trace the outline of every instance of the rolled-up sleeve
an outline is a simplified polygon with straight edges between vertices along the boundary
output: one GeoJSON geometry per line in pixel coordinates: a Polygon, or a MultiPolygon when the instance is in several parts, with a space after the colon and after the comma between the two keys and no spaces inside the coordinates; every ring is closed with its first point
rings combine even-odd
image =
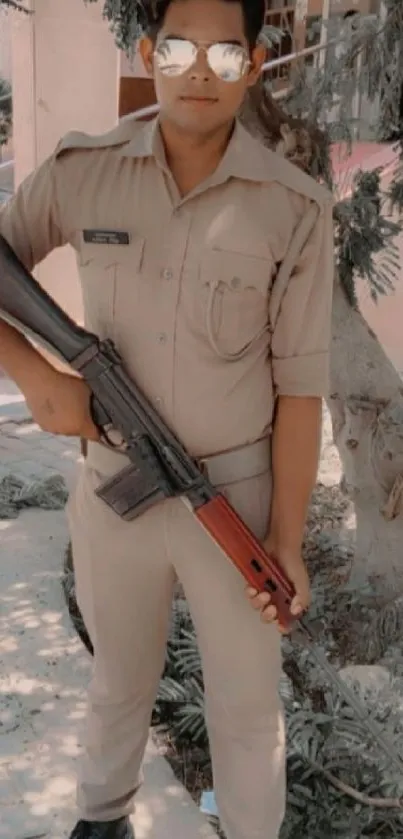
{"type": "Polygon", "coordinates": [[[6,239],[26,268],[30,271],[47,256],[49,252],[58,247],[66,244],[66,235],[63,229],[55,172],[55,160],[53,154],[40,165],[20,184],[15,193],[7,202],[0,207],[0,234],[6,239]]]}
{"type": "Polygon", "coordinates": [[[334,277],[334,233],[332,200],[328,201],[322,209],[290,273],[273,329],[271,350],[272,358],[273,381],[277,395],[326,397],[329,392],[329,379],[333,289],[334,277]]]}

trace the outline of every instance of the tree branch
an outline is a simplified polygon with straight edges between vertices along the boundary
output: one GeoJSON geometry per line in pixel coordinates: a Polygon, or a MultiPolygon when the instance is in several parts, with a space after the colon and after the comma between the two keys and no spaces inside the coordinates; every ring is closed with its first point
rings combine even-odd
{"type": "Polygon", "coordinates": [[[315,177],[326,179],[328,171],[328,153],[329,143],[327,135],[315,125],[310,125],[307,120],[295,118],[289,114],[274,100],[262,78],[248,93],[240,114],[241,121],[245,124],[250,132],[258,136],[265,145],[274,150],[278,151],[293,163],[315,177]]]}
{"type": "Polygon", "coordinates": [[[394,809],[403,809],[403,799],[395,798],[373,798],[362,793],[339,779],[328,770],[324,768],[321,764],[311,760],[309,761],[313,768],[324,776],[336,789],[365,806],[377,808],[394,809]]]}

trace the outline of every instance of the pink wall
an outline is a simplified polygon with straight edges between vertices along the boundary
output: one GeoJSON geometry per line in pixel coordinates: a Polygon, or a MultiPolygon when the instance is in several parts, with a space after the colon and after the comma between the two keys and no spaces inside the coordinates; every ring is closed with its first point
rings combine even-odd
{"type": "MultiPolygon", "coordinates": [[[[28,0],[33,15],[13,14],[12,37],[12,66],[14,113],[14,145],[16,185],[51,152],[61,136],[72,128],[95,133],[107,130],[117,122],[119,55],[107,24],[102,18],[102,2],[87,5],[81,0],[28,0]]],[[[36,272],[37,277],[44,286],[74,317],[81,319],[82,305],[73,250],[68,247],[56,251],[46,258],[36,272]]]]}

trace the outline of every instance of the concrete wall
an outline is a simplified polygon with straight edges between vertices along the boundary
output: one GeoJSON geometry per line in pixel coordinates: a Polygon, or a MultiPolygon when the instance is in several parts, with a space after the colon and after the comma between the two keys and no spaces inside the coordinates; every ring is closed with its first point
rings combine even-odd
{"type": "MultiPolygon", "coordinates": [[[[15,180],[16,185],[50,153],[62,135],[73,128],[95,133],[107,130],[117,122],[119,55],[107,24],[102,18],[102,2],[85,5],[83,0],[29,0],[32,15],[12,14],[12,78],[13,84],[15,180]]],[[[73,250],[69,246],[50,254],[36,270],[36,276],[43,285],[72,316],[81,320],[82,304],[73,250]]]]}

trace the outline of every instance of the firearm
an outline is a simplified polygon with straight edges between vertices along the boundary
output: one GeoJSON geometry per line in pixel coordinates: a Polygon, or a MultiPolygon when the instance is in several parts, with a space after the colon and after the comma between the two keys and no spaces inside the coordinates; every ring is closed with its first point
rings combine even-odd
{"type": "Polygon", "coordinates": [[[117,349],[109,339],[101,341],[93,334],[76,324],[35,281],[4,238],[0,234],[0,317],[66,362],[82,376],[91,389],[91,409],[94,422],[106,435],[112,429],[119,431],[126,444],[125,453],[131,463],[96,488],[97,495],[123,519],[132,520],[153,505],[169,497],[181,497],[227,558],[233,562],[248,583],[260,592],[269,592],[281,626],[290,631],[297,625],[312,654],[383,750],[401,772],[403,761],[355,695],[341,679],[323,652],[315,647],[315,636],[305,618],[294,619],[289,609],[295,591],[274,556],[270,556],[222,494],[213,486],[127,373],[117,349]]]}

